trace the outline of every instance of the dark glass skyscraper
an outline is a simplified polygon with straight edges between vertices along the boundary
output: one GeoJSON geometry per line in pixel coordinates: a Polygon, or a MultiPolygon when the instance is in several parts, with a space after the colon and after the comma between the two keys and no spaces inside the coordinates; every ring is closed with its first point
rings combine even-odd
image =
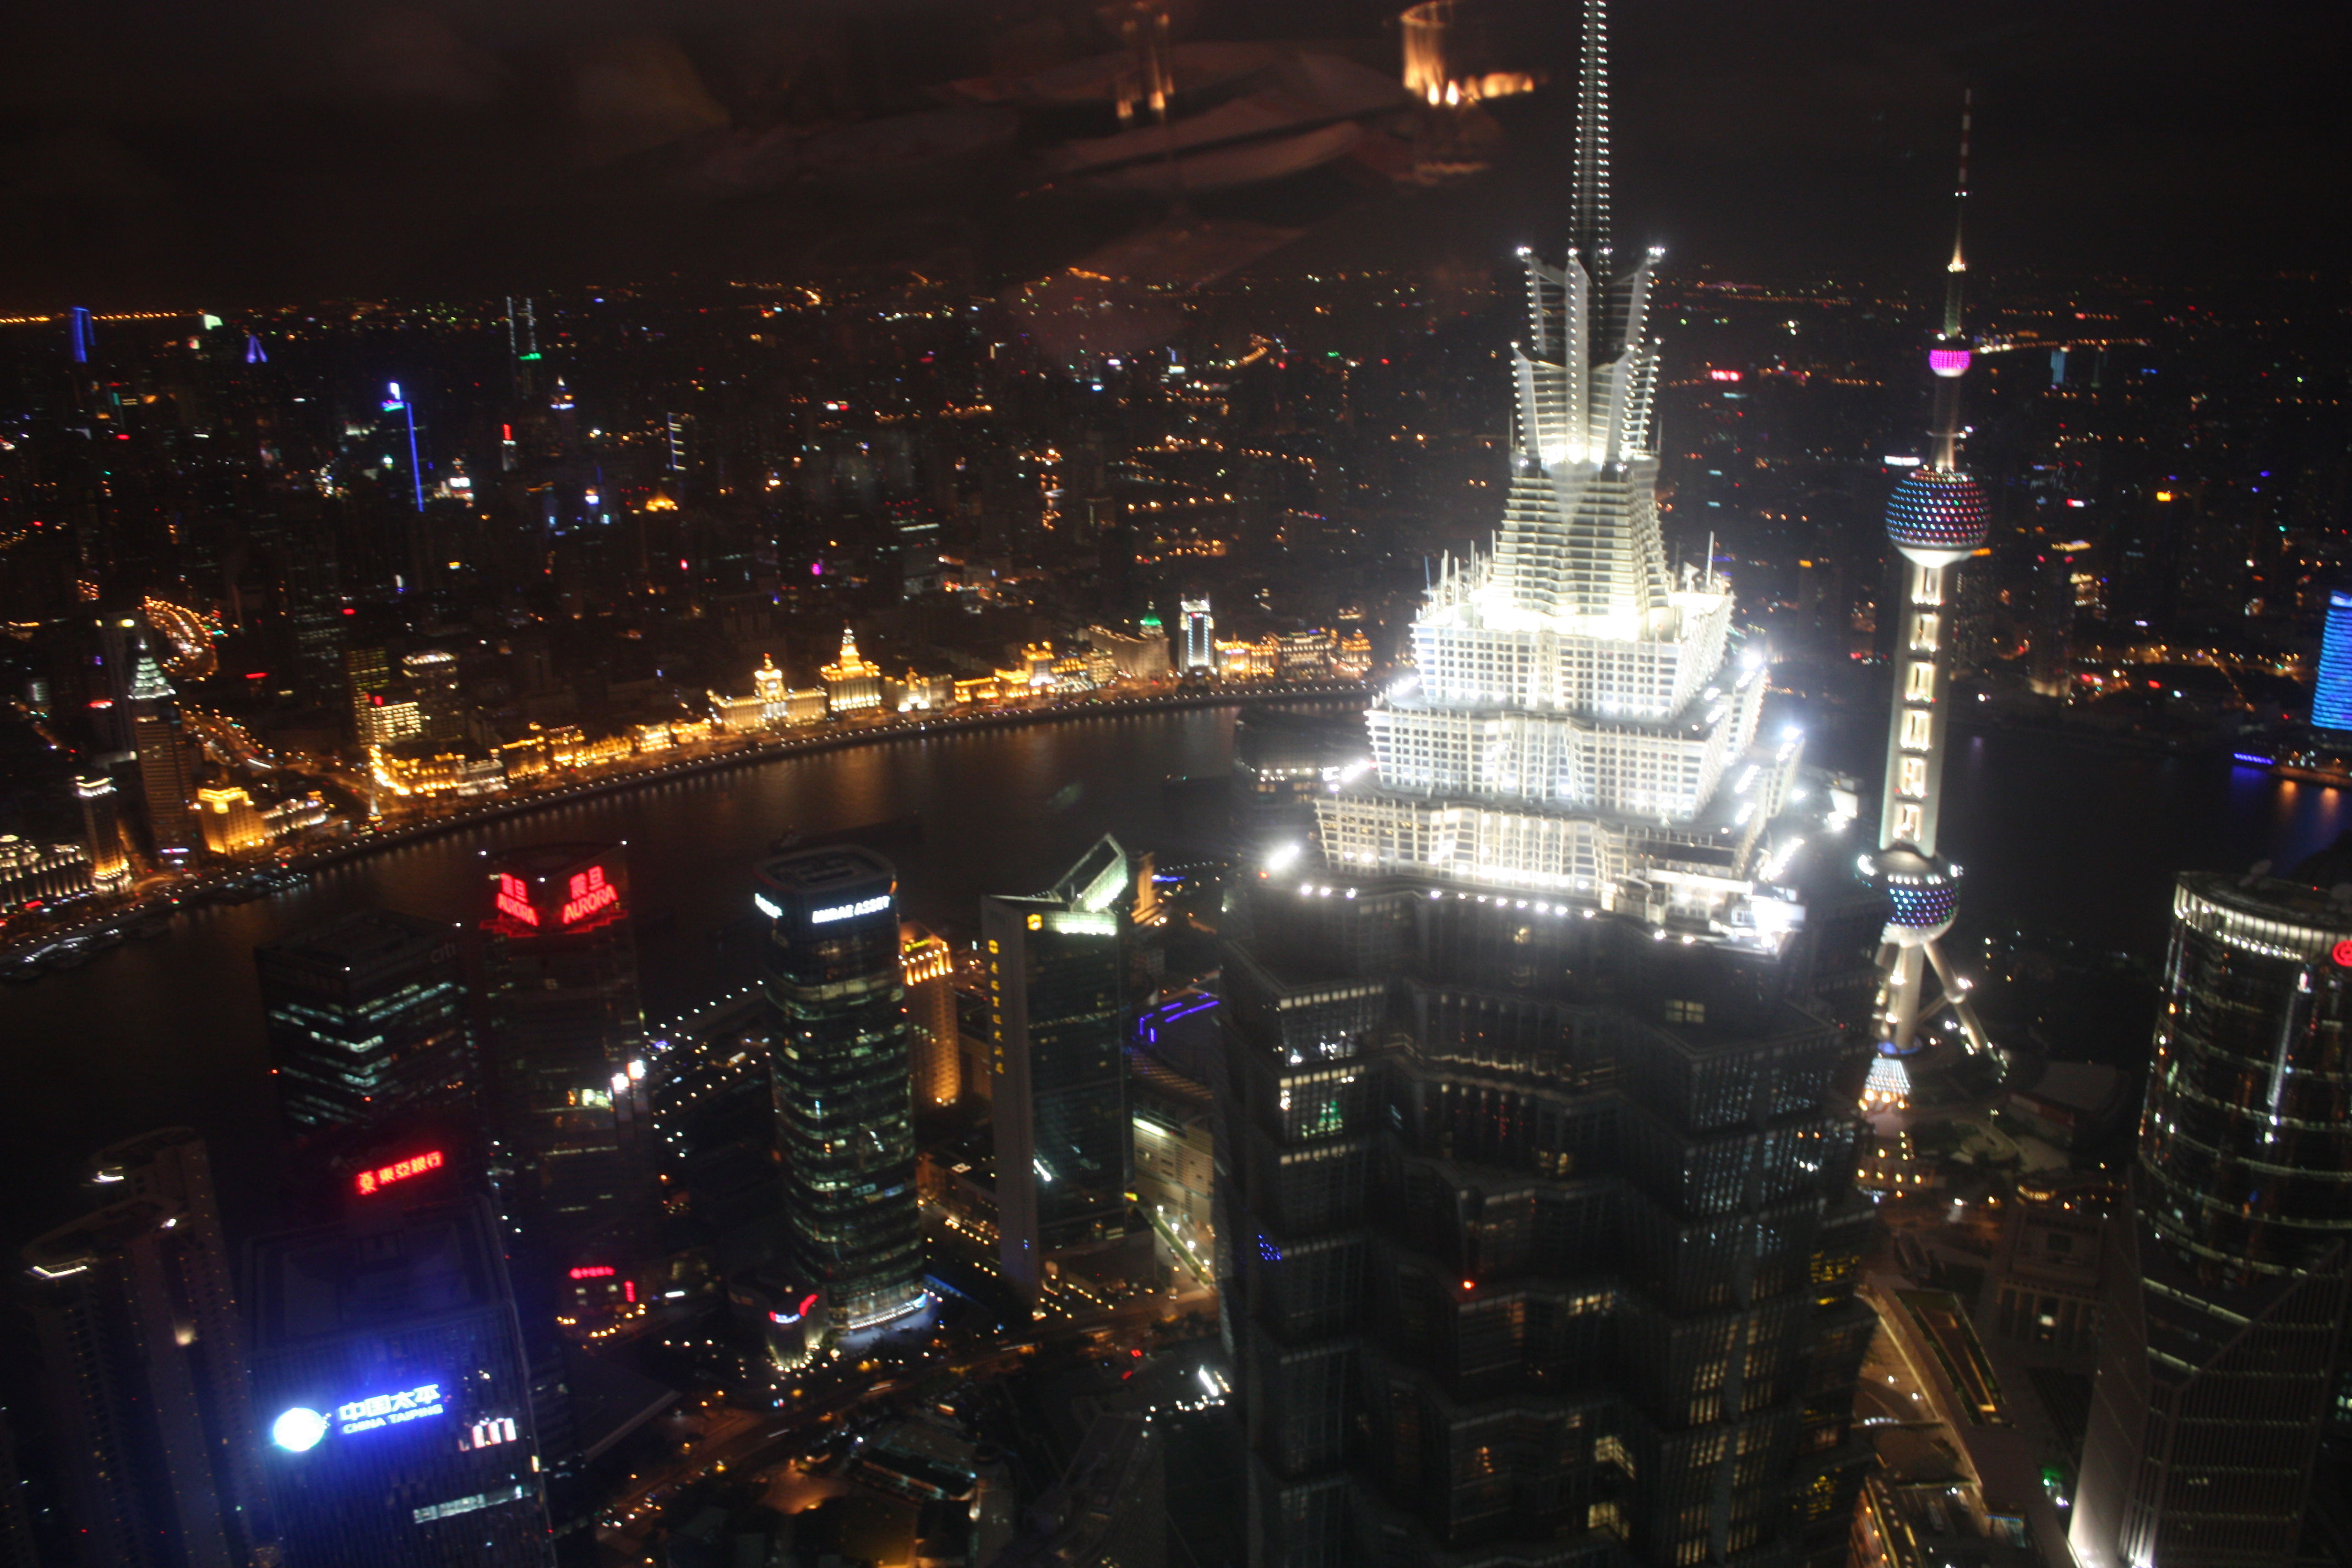
{"type": "Polygon", "coordinates": [[[1114,1241],[1128,1234],[1128,1189],[1133,1142],[1125,1072],[1125,929],[1132,874],[1128,858],[1116,840],[1106,837],[1045,894],[984,899],[982,926],[988,986],[1002,1268],[1006,1279],[1034,1299],[1049,1258],[1114,1241]]]}
{"type": "Polygon", "coordinates": [[[2111,1226],[2104,1278],[2114,1281],[2069,1543],[2084,1568],[2256,1568],[2296,1560],[2318,1447],[2345,1371],[2347,1306],[2352,1303],[2352,903],[2299,881],[2193,873],[2180,878],[2128,1215],[2111,1226]]]}
{"type": "Polygon", "coordinates": [[[925,1305],[912,1119],[912,1083],[894,868],[862,847],[834,847],[789,854],[759,866],[754,903],[772,923],[764,954],[765,987],[777,1024],[772,1063],[779,1143],[784,1172],[786,1237],[795,1262],[823,1292],[830,1328],[844,1332],[878,1326],[925,1305]]]}
{"type": "Polygon", "coordinates": [[[362,1198],[344,1222],[256,1243],[250,1281],[255,1403],[267,1431],[268,1479],[287,1563],[401,1568],[425,1563],[479,1568],[537,1568],[552,1561],[547,1506],[533,1426],[531,1383],[496,1224],[482,1200],[411,1205],[395,1187],[362,1198]]]}
{"type": "Polygon", "coordinates": [[[1837,1564],[1868,1452],[1849,1433],[1853,1384],[1872,1321],[1851,1293],[1871,1215],[1850,1182],[1855,1119],[1831,1087],[1849,1044],[1792,994],[1793,966],[1550,900],[1383,880],[1370,886],[1263,883],[1253,900],[1257,940],[1225,966],[1230,1049],[1219,1066],[1217,1202],[1221,1285],[1250,1454],[1251,1561],[1261,1565],[1604,1561],[1622,1552],[1661,1568],[1736,1560],[1837,1564]]]}
{"type": "Polygon", "coordinates": [[[624,1307],[654,1247],[655,1184],[644,1079],[644,1028],[625,851],[615,845],[563,844],[534,847],[491,858],[488,872],[482,1057],[501,1207],[524,1272],[515,1283],[528,1320],[552,1293],[579,1313],[624,1307]]]}
{"type": "Polygon", "coordinates": [[[470,1095],[473,1077],[456,930],[443,924],[388,910],[362,910],[257,949],[256,958],[282,1112],[298,1132],[356,1125],[425,1101],[470,1095]]]}
{"type": "Polygon", "coordinates": [[[261,1532],[244,1342],[204,1145],[188,1129],[168,1129],[104,1150],[93,1161],[95,1181],[118,1201],[37,1240],[26,1248],[68,1504],[83,1560],[97,1568],[225,1568],[247,1562],[261,1532]]]}

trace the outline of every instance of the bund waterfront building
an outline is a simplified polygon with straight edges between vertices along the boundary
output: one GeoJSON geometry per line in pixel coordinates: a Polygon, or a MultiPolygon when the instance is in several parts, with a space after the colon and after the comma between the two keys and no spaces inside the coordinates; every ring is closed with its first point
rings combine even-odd
{"type": "Polygon", "coordinates": [[[2337,886],[2342,865],[2299,868],[2296,879],[2190,874],[2180,877],[2127,1216],[2109,1226],[2104,1276],[2112,1285],[2069,1544],[2083,1568],[2267,1568],[2297,1561],[2321,1439],[2343,1393],[2347,1306],[2352,1303],[2352,900],[2301,881],[2315,873],[2337,886]]]}
{"type": "Polygon", "coordinates": [[[67,1508],[85,1563],[226,1568],[247,1563],[263,1534],[245,1343],[204,1144],[184,1128],[165,1130],[103,1150],[92,1162],[95,1184],[113,1203],[39,1238],[26,1248],[31,1308],[39,1333],[55,1436],[68,1455],[67,1508]]]}
{"type": "Polygon", "coordinates": [[[1126,909],[1134,879],[1129,858],[1115,839],[1106,837],[1045,893],[1024,897],[991,896],[982,902],[982,932],[986,974],[1002,1266],[1005,1280],[1034,1300],[1040,1292],[1048,1263],[1075,1264],[1078,1255],[1112,1249],[1131,1234],[1129,1191],[1133,1143],[1126,1077],[1126,909]]]}
{"type": "Polygon", "coordinates": [[[266,1477],[286,1563],[358,1568],[406,1568],[420,1563],[477,1568],[539,1568],[554,1561],[544,1479],[534,1433],[532,1380],[495,1218],[484,1199],[420,1204],[406,1195],[425,1183],[371,1194],[340,1224],[261,1239],[250,1253],[248,1289],[255,1405],[263,1426],[266,1477]]]}
{"type": "MultiPolygon", "coordinates": [[[[1801,772],[1793,734],[1759,745],[1762,661],[1734,648],[1730,589],[1705,570],[1674,580],[1658,524],[1650,405],[1657,354],[1643,332],[1654,253],[1620,258],[1608,242],[1604,17],[1596,0],[1586,11],[1571,250],[1559,266],[1528,258],[1528,337],[1511,356],[1518,397],[1511,488],[1492,552],[1448,563],[1413,631],[1418,673],[1376,700],[1368,717],[1375,768],[1320,805],[1318,854],[1277,851],[1227,912],[1226,1048],[1215,1064],[1219,1284],[1246,1446],[1249,1554],[1256,1568],[1748,1563],[1840,1568],[1870,1449],[1851,1430],[1854,1386],[1874,1320],[1853,1292],[1872,1216],[1853,1181],[1857,1114],[1835,1079],[1865,1047],[1820,1007],[1829,954],[1807,901],[1857,903],[1852,795],[1801,772]]],[[[1841,961],[1867,973],[1883,902],[1841,961]]]]}
{"type": "Polygon", "coordinates": [[[297,1134],[370,1123],[412,1107],[471,1095],[474,1078],[456,931],[445,924],[387,910],[362,910],[258,948],[255,954],[282,1114],[297,1134]]]}
{"type": "Polygon", "coordinates": [[[758,867],[754,904],[770,923],[763,984],[776,1021],[772,1066],[779,1146],[783,1164],[785,1238],[793,1261],[822,1296],[828,1328],[849,1333],[889,1323],[926,1307],[913,1129],[913,1088],[895,871],[887,860],[864,848],[840,847],[790,853],[758,867]]]}

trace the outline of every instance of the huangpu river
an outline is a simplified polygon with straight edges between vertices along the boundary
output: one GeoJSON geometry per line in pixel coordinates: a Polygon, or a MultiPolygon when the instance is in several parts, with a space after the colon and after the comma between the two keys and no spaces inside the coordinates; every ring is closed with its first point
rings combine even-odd
{"type": "MultiPolygon", "coordinates": [[[[1137,850],[1181,847],[1204,837],[1164,781],[1228,771],[1236,710],[1200,709],[893,741],[662,781],[342,863],[268,900],[183,911],[163,938],[124,944],[78,969],[0,992],[0,1143],[11,1175],[0,1237],[8,1253],[80,1206],[73,1190],[83,1159],[100,1145],[163,1124],[192,1124],[208,1138],[233,1232],[272,1224],[278,1135],[252,958],[257,944],[368,905],[460,923],[478,919],[485,851],[555,840],[626,841],[648,1017],[669,1018],[751,979],[751,944],[712,940],[721,928],[746,929],[752,868],[777,838],[920,814],[924,841],[893,850],[909,917],[968,934],[982,894],[1044,888],[1106,831],[1137,850]]],[[[2137,754],[2033,734],[1959,731],[1950,751],[1941,847],[1965,868],[1961,935],[2019,926],[2147,953],[2160,948],[2175,870],[2292,862],[2352,826],[2352,795],[2282,782],[2215,758],[2137,754]]],[[[1810,760],[1853,772],[1874,793],[1883,731],[1858,712],[1813,724],[1810,760]]],[[[1794,710],[1767,721],[1808,722],[1794,710]]]]}

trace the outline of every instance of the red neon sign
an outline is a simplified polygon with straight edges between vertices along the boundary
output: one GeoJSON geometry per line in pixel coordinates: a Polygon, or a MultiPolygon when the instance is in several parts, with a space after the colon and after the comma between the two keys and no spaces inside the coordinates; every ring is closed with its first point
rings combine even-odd
{"type": "Polygon", "coordinates": [[[1735,383],[1742,380],[1742,374],[1739,370],[1717,368],[1708,370],[1708,376],[1711,381],[1731,383],[1735,383]]]}
{"type": "Polygon", "coordinates": [[[559,911],[560,923],[567,926],[577,922],[593,913],[618,903],[618,889],[606,881],[604,868],[596,866],[571,877],[569,884],[570,899],[559,911]]]}
{"type": "Polygon", "coordinates": [[[446,1156],[439,1151],[434,1151],[358,1173],[355,1179],[356,1191],[362,1195],[373,1194],[383,1187],[443,1167],[446,1156]]]}
{"type": "Polygon", "coordinates": [[[569,1271],[569,1276],[573,1281],[613,1277],[616,1272],[615,1267],[605,1265],[572,1267],[569,1271]]]}
{"type": "Polygon", "coordinates": [[[520,879],[509,874],[501,873],[499,877],[496,907],[499,912],[528,925],[535,926],[540,923],[538,910],[529,902],[527,888],[520,879]]]}
{"type": "Polygon", "coordinates": [[[2332,959],[2338,967],[2352,968],[2352,939],[2336,942],[2332,951],[2332,959]]]}

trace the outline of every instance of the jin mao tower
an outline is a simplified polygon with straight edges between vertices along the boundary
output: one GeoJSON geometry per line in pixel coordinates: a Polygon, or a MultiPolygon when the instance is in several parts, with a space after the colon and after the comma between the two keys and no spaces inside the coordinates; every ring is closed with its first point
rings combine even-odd
{"type": "Polygon", "coordinates": [[[1282,846],[1232,910],[1224,973],[1226,1049],[1213,1054],[1220,1297],[1246,1447],[1248,1549],[1255,1567],[1843,1564],[1853,1500],[1872,1457],[1851,1429],[1853,1384],[1873,1323],[1852,1292],[1871,1216],[1850,1180],[1855,1115],[1833,1084],[1850,1045],[1816,1005],[1819,943],[1804,900],[1854,889],[1832,791],[1801,778],[1794,734],[1759,746],[1762,661],[1731,652],[1732,594],[1708,568],[1672,574],[1657,510],[1649,410],[1658,356],[1643,331],[1656,251],[1622,261],[1610,243],[1605,14],[1588,0],[1570,248],[1559,267],[1527,258],[1530,338],[1513,353],[1518,418],[1508,500],[1491,552],[1448,564],[1414,627],[1419,679],[1378,698],[1368,715],[1376,775],[1323,800],[1315,850],[1282,846]]]}

